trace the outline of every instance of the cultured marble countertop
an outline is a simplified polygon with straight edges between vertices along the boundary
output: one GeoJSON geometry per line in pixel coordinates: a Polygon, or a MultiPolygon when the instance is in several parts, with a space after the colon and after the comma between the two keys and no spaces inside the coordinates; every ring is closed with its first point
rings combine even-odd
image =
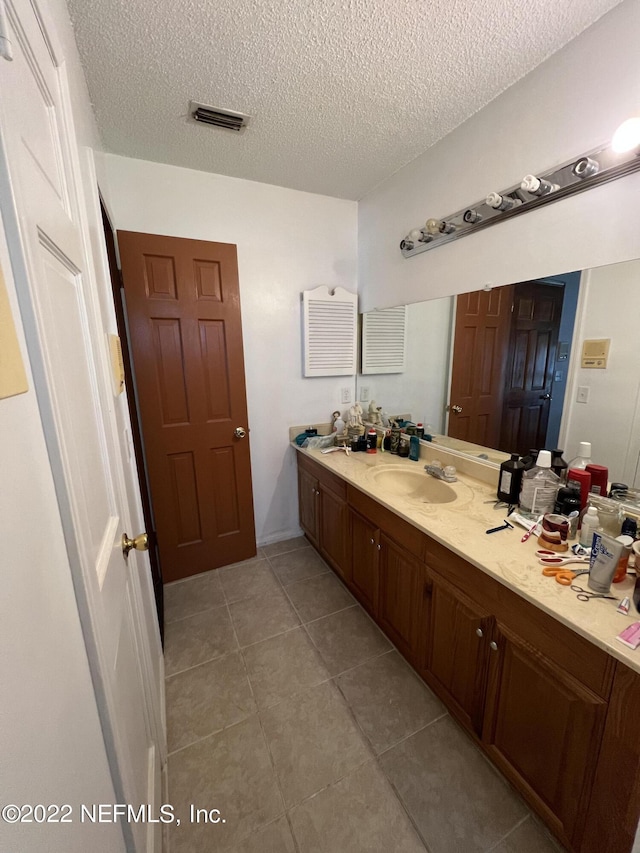
{"type": "MultiPolygon", "coordinates": [[[[428,503],[418,497],[401,495],[376,483],[376,472],[383,466],[392,465],[424,473],[424,464],[437,456],[446,456],[440,448],[423,448],[419,463],[382,451],[375,454],[334,452],[323,455],[319,450],[296,449],[377,501],[428,535],[634,670],[640,673],[640,646],[635,652],[614,639],[627,625],[640,620],[632,601],[628,616],[617,612],[617,601],[596,598],[583,603],[570,588],[558,584],[553,577],[545,577],[535,555],[538,545],[536,536],[531,536],[524,544],[520,540],[526,531],[520,526],[488,535],[485,530],[502,524],[506,516],[506,507],[494,508],[498,471],[484,466],[472,469],[477,463],[447,458],[442,460],[444,464],[455,464],[458,469],[458,482],[447,484],[456,492],[456,499],[448,503],[428,503]]],[[[621,600],[625,596],[632,597],[634,578],[629,575],[626,580],[611,587],[611,594],[621,600]]],[[[587,576],[577,576],[575,583],[587,589],[587,576]]]]}

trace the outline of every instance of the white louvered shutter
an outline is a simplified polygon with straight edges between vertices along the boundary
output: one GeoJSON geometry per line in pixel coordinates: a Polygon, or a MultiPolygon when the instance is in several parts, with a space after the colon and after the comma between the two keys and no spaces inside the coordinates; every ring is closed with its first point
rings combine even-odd
{"type": "Polygon", "coordinates": [[[317,376],[351,375],[356,373],[357,347],[357,295],[338,287],[331,294],[327,286],[321,286],[312,290],[303,292],[304,332],[304,376],[310,377],[317,376]]]}
{"type": "Polygon", "coordinates": [[[400,373],[405,371],[406,357],[406,323],[407,311],[406,306],[398,307],[369,312],[362,315],[362,374],[377,374],[400,373]]]}

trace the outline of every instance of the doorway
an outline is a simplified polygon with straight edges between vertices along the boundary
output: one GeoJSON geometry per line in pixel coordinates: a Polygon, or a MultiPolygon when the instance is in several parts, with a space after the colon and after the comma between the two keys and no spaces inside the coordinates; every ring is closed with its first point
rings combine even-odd
{"type": "Polygon", "coordinates": [[[253,557],[256,551],[236,246],[226,244],[134,232],[117,231],[132,364],[152,509],[165,583],[253,557]]]}

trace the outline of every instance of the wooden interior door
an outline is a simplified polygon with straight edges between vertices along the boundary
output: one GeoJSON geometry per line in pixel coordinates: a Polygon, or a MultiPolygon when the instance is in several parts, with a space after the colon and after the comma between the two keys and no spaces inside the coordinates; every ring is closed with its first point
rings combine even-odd
{"type": "Polygon", "coordinates": [[[489,447],[498,447],[500,437],[506,352],[508,347],[513,295],[513,285],[458,295],[457,300],[448,431],[449,436],[489,447]]]}
{"type": "Polygon", "coordinates": [[[499,443],[490,445],[506,452],[517,452],[523,455],[531,448],[541,449],[545,447],[554,376],[556,352],[564,295],[564,286],[531,281],[515,285],[514,306],[506,374],[503,407],[501,419],[502,427],[499,443]]]}
{"type": "Polygon", "coordinates": [[[256,552],[236,247],[232,245],[133,232],[117,231],[136,385],[153,511],[165,583],[252,557],[256,552]]]}

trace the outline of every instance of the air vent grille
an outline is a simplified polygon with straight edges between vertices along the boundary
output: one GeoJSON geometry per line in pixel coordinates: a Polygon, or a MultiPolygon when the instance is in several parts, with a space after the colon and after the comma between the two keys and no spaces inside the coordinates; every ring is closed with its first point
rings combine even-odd
{"type": "Polygon", "coordinates": [[[366,374],[375,374],[398,373],[404,372],[406,368],[406,306],[375,311],[363,314],[362,327],[362,358],[361,373],[366,374]]]}
{"type": "Polygon", "coordinates": [[[303,293],[304,323],[304,376],[323,376],[352,375],[356,373],[357,315],[357,296],[338,286],[332,294],[325,285],[303,293]]]}
{"type": "Polygon", "coordinates": [[[190,118],[196,122],[240,133],[244,131],[248,124],[250,117],[240,113],[229,110],[213,107],[191,102],[190,105],[190,118]]]}

